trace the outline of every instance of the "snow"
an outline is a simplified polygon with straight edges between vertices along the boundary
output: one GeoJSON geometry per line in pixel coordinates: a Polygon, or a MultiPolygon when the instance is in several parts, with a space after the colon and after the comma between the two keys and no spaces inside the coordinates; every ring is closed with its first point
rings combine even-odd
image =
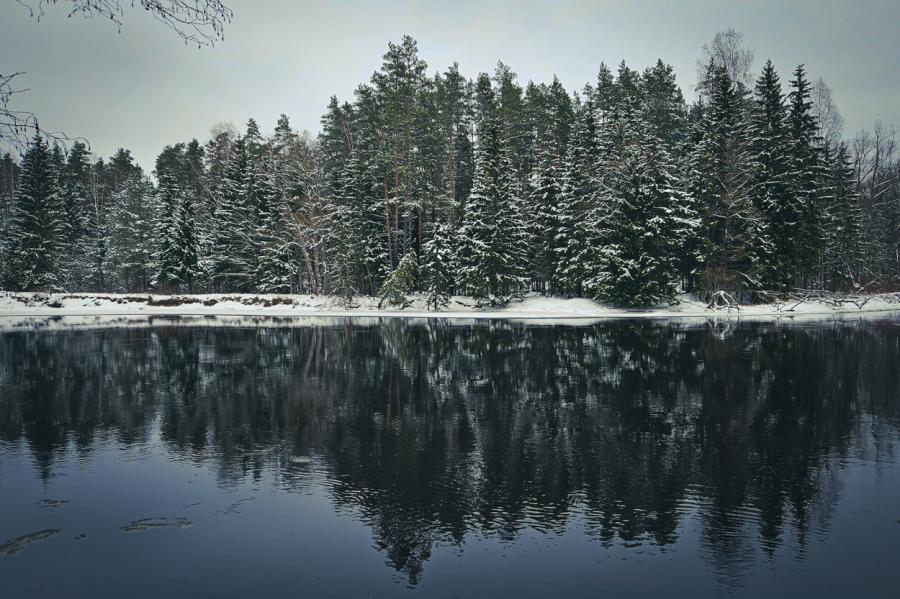
{"type": "MultiPolygon", "coordinates": [[[[117,318],[138,316],[215,317],[222,323],[224,317],[333,317],[382,317],[476,319],[515,319],[533,323],[582,324],[608,319],[629,318],[686,319],[703,321],[713,319],[750,319],[757,320],[845,318],[881,316],[900,317],[900,294],[874,295],[860,308],[850,303],[838,308],[824,302],[812,301],[797,305],[776,303],[742,306],[740,310],[710,309],[695,297],[681,295],[676,304],[644,309],[617,308],[580,298],[566,299],[532,294],[501,308],[478,309],[471,298],[454,296],[445,309],[428,310],[424,293],[411,295],[409,309],[377,309],[378,297],[357,297],[348,308],[342,299],[333,296],[220,294],[166,296],[133,294],[38,294],[1,292],[0,297],[0,329],[16,328],[41,321],[40,317],[81,317],[82,322],[114,322],[117,318]]],[[[238,319],[226,319],[230,323],[237,323],[238,319]]]]}

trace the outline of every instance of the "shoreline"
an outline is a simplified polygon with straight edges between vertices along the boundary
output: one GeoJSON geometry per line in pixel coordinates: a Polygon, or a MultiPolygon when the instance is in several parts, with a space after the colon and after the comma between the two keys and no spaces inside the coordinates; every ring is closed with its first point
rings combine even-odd
{"type": "Polygon", "coordinates": [[[735,308],[710,309],[695,297],[682,294],[674,305],[649,308],[620,308],[581,298],[558,298],[532,294],[502,307],[479,309],[469,297],[454,297],[447,308],[435,311],[426,309],[424,296],[410,296],[411,307],[403,310],[393,308],[377,309],[377,298],[361,297],[354,300],[354,306],[343,308],[341,299],[330,296],[229,294],[161,295],[65,293],[44,294],[2,292],[0,296],[0,320],[44,319],[59,317],[78,319],[100,318],[113,320],[135,317],[212,317],[220,319],[258,317],[285,318],[387,318],[467,320],[471,321],[503,319],[539,323],[571,323],[586,324],[593,321],[632,319],[681,320],[818,320],[831,318],[874,317],[900,312],[900,294],[882,294],[867,296],[861,308],[849,302],[839,306],[817,300],[745,305],[735,308]]]}

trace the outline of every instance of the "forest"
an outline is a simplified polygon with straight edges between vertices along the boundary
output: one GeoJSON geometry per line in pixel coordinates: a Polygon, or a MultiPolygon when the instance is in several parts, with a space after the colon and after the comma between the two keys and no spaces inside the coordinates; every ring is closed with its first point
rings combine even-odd
{"type": "Polygon", "coordinates": [[[754,73],[752,53],[740,47],[741,34],[729,29],[703,47],[690,103],[663,59],[641,71],[622,62],[614,69],[601,62],[596,79],[574,94],[559,81],[521,84],[509,65],[468,79],[456,64],[431,75],[411,36],[390,44],[379,69],[346,102],[332,96],[316,136],[297,130],[283,114],[269,136],[252,117],[240,131],[228,123],[214,126],[207,141],[178,142],[161,149],[152,172],[144,171],[123,147],[108,159],[96,158],[84,141],[61,143],[38,132],[18,156],[7,152],[0,162],[0,289],[43,291],[333,294],[351,302],[356,295],[376,295],[387,305],[404,306],[409,293],[427,294],[429,305],[440,309],[454,295],[472,296],[479,305],[500,305],[531,291],[567,297],[585,297],[628,307],[672,302],[679,292],[734,291],[751,300],[764,291],[807,289],[882,291],[900,287],[900,166],[893,130],[883,124],[845,139],[841,119],[826,82],[812,79],[801,64],[782,78],[770,60],[754,73]]]}

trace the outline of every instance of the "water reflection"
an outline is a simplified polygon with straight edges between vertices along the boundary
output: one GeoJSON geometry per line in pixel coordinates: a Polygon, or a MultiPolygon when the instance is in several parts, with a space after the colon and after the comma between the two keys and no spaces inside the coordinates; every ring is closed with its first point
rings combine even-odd
{"type": "Polygon", "coordinates": [[[832,512],[841,492],[842,465],[857,459],[892,462],[900,419],[900,329],[895,321],[809,326],[744,324],[726,331],[643,321],[576,327],[529,326],[501,321],[464,327],[447,321],[388,320],[374,327],[345,323],[329,326],[237,328],[162,326],[147,328],[0,334],[0,438],[7,443],[27,442],[38,478],[52,479],[56,462],[73,450],[87,462],[98,444],[137,445],[160,438],[173,458],[214,467],[223,486],[273,473],[285,489],[302,490],[314,477],[324,477],[332,504],[362,517],[388,562],[412,585],[419,582],[436,544],[465,545],[470,535],[487,535],[513,542],[526,530],[559,535],[574,522],[600,544],[676,545],[687,513],[697,515],[702,555],[723,581],[738,582],[759,548],[771,558],[787,543],[801,560],[811,537],[827,534],[832,512]]]}

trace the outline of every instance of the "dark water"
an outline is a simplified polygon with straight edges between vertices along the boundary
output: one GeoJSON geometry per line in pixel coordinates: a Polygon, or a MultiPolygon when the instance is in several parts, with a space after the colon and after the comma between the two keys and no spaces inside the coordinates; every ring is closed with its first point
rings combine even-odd
{"type": "Polygon", "coordinates": [[[214,321],[72,331],[0,332],[0,594],[4,599],[54,597],[714,597],[898,597],[900,588],[900,319],[849,324],[700,326],[631,321],[587,326],[543,326],[496,322],[478,325],[390,320],[373,324],[307,322],[300,326],[216,327],[214,321]]]}

